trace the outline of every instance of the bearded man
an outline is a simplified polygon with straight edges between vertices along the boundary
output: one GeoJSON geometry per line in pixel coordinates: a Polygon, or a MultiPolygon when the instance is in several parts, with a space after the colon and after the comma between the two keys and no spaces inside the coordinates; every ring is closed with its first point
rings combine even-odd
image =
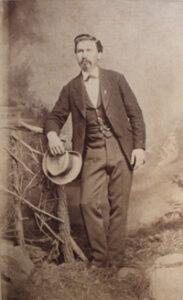
{"type": "Polygon", "coordinates": [[[123,264],[128,205],[132,181],[133,170],[141,166],[145,161],[145,126],[141,110],[138,104],[135,96],[125,78],[122,74],[114,71],[103,69],[99,65],[103,50],[101,42],[94,37],[88,34],[81,34],[74,39],[75,53],[76,59],[81,69],[80,74],[63,87],[59,97],[53,109],[48,115],[45,125],[45,130],[48,141],[49,148],[52,155],[61,155],[65,152],[63,143],[59,138],[59,134],[71,111],[72,118],[73,134],[72,143],[73,149],[81,154],[83,158],[83,165],[81,173],[81,208],[87,233],[91,247],[93,260],[92,265],[99,267],[105,267],[114,266],[120,268],[123,264]]]}

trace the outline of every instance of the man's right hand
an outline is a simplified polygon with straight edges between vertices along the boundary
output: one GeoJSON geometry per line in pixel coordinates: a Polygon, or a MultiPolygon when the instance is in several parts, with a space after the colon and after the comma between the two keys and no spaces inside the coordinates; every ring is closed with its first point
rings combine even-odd
{"type": "Polygon", "coordinates": [[[55,155],[59,155],[60,153],[60,155],[64,154],[65,150],[64,147],[64,143],[61,141],[56,132],[52,131],[51,131],[47,133],[48,143],[49,149],[51,153],[51,154],[55,156],[55,155]]]}

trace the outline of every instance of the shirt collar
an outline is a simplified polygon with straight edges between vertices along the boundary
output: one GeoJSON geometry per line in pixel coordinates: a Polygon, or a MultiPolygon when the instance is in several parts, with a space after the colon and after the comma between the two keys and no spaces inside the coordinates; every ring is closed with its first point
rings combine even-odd
{"type": "Polygon", "coordinates": [[[95,77],[95,78],[99,78],[99,69],[100,68],[96,67],[91,71],[93,72],[89,73],[84,71],[82,71],[83,80],[86,81],[89,75],[91,75],[95,77]]]}

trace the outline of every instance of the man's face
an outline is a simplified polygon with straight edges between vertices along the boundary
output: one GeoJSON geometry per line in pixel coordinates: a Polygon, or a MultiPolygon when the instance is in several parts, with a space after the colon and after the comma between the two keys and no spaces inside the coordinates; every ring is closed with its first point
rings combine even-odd
{"type": "Polygon", "coordinates": [[[97,66],[101,56],[101,52],[99,53],[96,46],[96,42],[91,40],[82,40],[84,41],[80,41],[77,45],[76,54],[76,58],[78,63],[82,70],[89,73],[97,66]]]}

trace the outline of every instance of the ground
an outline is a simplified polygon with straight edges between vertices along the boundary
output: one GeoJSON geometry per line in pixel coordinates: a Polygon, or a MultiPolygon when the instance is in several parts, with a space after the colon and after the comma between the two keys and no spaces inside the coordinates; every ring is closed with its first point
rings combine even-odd
{"type": "MultiPolygon", "coordinates": [[[[182,238],[183,232],[183,221],[182,214],[174,213],[166,215],[153,225],[140,230],[135,235],[129,235],[127,239],[124,268],[128,267],[126,276],[120,276],[120,273],[114,269],[89,269],[86,264],[78,260],[72,264],[53,262],[48,263],[48,260],[38,261],[37,259],[36,267],[27,281],[21,283],[8,298],[8,300],[104,300],[133,300],[138,299],[143,300],[147,299],[152,300],[149,294],[149,285],[148,270],[153,264],[158,257],[171,253],[183,253],[183,242],[182,238]],[[131,268],[135,271],[131,273],[131,268]]],[[[32,258],[35,256],[32,252],[32,258]]]]}
{"type": "MultiPolygon", "coordinates": [[[[165,142],[165,146],[156,152],[153,150],[153,156],[149,155],[149,159],[144,169],[138,173],[134,180],[134,188],[132,194],[128,221],[130,225],[127,237],[125,253],[124,267],[127,271],[125,276],[122,276],[123,270],[117,271],[113,269],[100,269],[94,270],[88,269],[87,265],[76,258],[75,264],[67,264],[56,258],[48,259],[48,255],[46,255],[37,248],[33,248],[28,250],[35,265],[35,267],[29,278],[18,285],[14,286],[11,278],[3,277],[3,283],[8,295],[4,300],[133,300],[137,299],[142,300],[152,300],[149,293],[149,283],[148,270],[153,264],[157,258],[167,254],[176,253],[183,254],[183,215],[182,211],[183,205],[182,196],[183,186],[182,169],[183,171],[182,154],[183,147],[182,140],[182,130],[180,135],[176,134],[177,138],[177,144],[170,147],[165,142]],[[134,272],[129,269],[133,268],[134,272]]],[[[79,228],[73,236],[76,240],[83,251],[88,255],[88,250],[83,236],[79,228]]],[[[37,192],[35,194],[31,189],[31,197],[35,200],[37,192]]],[[[26,227],[29,234],[33,225],[26,227]]],[[[74,193],[73,201],[76,201],[76,194],[74,193]]],[[[26,219],[24,223],[29,221],[26,219]]],[[[76,206],[74,210],[76,213],[76,206]]]]}

